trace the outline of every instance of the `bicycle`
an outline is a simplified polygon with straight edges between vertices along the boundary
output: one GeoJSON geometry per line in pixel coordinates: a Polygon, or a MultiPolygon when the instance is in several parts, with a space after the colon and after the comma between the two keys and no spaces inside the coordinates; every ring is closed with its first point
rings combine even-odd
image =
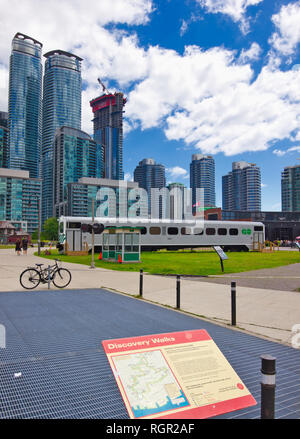
{"type": "Polygon", "coordinates": [[[51,280],[55,286],[59,288],[63,288],[67,286],[70,282],[72,277],[70,271],[65,268],[60,268],[57,262],[62,262],[55,258],[55,264],[51,266],[44,269],[40,268],[45,264],[35,264],[37,268],[33,267],[29,267],[21,273],[20,278],[20,283],[24,289],[33,289],[37,287],[41,283],[47,283],[51,280]]]}

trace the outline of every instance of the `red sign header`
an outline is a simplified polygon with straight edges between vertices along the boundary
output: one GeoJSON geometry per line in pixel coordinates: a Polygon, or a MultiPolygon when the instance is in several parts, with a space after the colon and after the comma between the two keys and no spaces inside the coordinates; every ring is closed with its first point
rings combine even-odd
{"type": "Polygon", "coordinates": [[[150,335],[131,338],[124,338],[111,340],[106,340],[102,342],[104,349],[106,353],[116,353],[135,350],[139,350],[145,348],[164,347],[162,346],[171,345],[185,343],[190,343],[195,341],[199,341],[210,340],[211,338],[208,333],[204,330],[195,330],[193,331],[179,332],[155,335],[150,335]]]}

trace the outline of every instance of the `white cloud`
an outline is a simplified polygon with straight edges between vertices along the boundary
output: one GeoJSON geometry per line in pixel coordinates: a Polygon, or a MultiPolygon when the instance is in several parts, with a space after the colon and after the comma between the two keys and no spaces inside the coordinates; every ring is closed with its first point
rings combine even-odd
{"type": "Polygon", "coordinates": [[[237,62],[235,52],[219,48],[215,48],[205,51],[197,46],[187,47],[184,54],[180,55],[174,51],[153,47],[149,48],[147,55],[148,67],[147,77],[138,83],[128,96],[126,115],[129,119],[139,121],[143,129],[162,126],[169,140],[183,140],[185,144],[194,146],[205,153],[215,153],[222,152],[228,156],[249,151],[265,151],[271,143],[279,139],[294,139],[300,136],[299,128],[300,116],[300,71],[296,69],[282,72],[273,65],[265,66],[253,82],[253,72],[250,65],[237,62]]]}
{"type": "Polygon", "coordinates": [[[185,178],[183,179],[189,178],[189,176],[188,172],[184,168],[177,166],[170,168],[166,168],[166,171],[171,177],[176,178],[185,178]]]}
{"type": "Polygon", "coordinates": [[[8,103],[8,97],[7,93],[8,87],[8,71],[7,67],[6,67],[0,63],[0,111],[7,111],[8,103]]]}
{"type": "Polygon", "coordinates": [[[273,153],[274,154],[278,156],[279,157],[284,156],[286,153],[287,152],[282,150],[276,149],[272,151],[273,153]]]}
{"type": "Polygon", "coordinates": [[[183,19],[182,22],[180,29],[180,36],[183,36],[187,30],[188,28],[188,23],[187,21],[183,19]]]}
{"type": "Polygon", "coordinates": [[[299,25],[300,19],[300,1],[286,5],[282,7],[279,13],[272,16],[272,20],[276,27],[276,31],[269,40],[269,42],[273,47],[276,51],[283,55],[287,56],[293,54],[297,47],[300,41],[300,29],[299,25]]]}
{"type": "Polygon", "coordinates": [[[242,49],[239,59],[240,62],[245,63],[249,61],[254,61],[258,60],[260,56],[262,51],[260,47],[257,43],[254,42],[248,50],[242,49]]]}
{"type": "Polygon", "coordinates": [[[124,180],[127,181],[133,181],[133,177],[131,173],[128,172],[124,174],[124,180]]]}
{"type": "Polygon", "coordinates": [[[246,11],[249,6],[253,6],[258,4],[264,0],[197,0],[197,2],[209,12],[212,13],[221,13],[230,16],[234,22],[239,22],[241,29],[243,33],[247,33],[249,29],[249,25],[248,21],[246,17],[246,11]]]}
{"type": "Polygon", "coordinates": [[[273,154],[278,155],[276,156],[281,157],[289,153],[295,152],[299,152],[300,154],[300,146],[293,146],[295,147],[291,147],[286,150],[282,150],[278,149],[273,150],[273,154]]]}

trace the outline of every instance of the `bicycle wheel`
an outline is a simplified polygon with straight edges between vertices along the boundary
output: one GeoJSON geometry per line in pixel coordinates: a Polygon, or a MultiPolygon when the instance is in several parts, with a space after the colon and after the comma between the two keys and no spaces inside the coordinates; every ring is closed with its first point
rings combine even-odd
{"type": "Polygon", "coordinates": [[[21,273],[20,278],[20,283],[24,289],[32,289],[36,288],[39,284],[41,280],[40,273],[36,269],[32,268],[28,268],[21,273]]]}
{"type": "Polygon", "coordinates": [[[64,288],[65,287],[70,283],[71,279],[71,275],[70,271],[64,268],[59,268],[55,271],[53,279],[53,283],[56,287],[60,288],[64,288]]]}

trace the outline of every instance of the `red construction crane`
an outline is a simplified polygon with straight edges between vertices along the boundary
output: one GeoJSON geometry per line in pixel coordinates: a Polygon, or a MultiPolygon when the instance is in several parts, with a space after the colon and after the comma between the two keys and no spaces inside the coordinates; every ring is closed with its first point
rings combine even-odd
{"type": "Polygon", "coordinates": [[[109,94],[111,94],[108,90],[103,83],[99,77],[98,80],[98,81],[101,86],[102,86],[103,92],[104,92],[108,95],[109,94]]]}

